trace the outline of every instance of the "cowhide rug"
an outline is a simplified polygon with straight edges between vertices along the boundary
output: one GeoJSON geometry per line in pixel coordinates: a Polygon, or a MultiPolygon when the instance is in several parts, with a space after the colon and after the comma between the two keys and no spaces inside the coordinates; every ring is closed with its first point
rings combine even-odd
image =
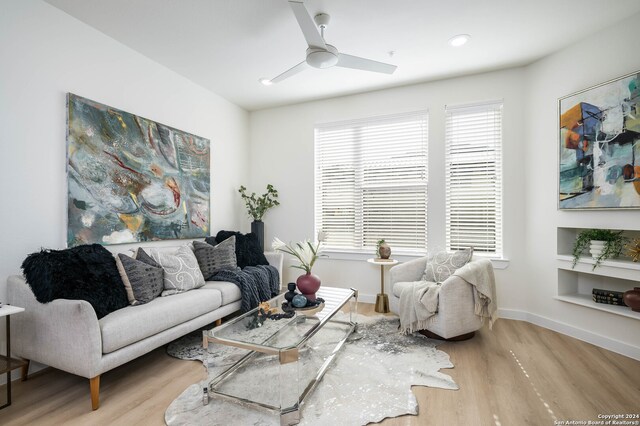
{"type": "MultiPolygon", "coordinates": [[[[437,342],[419,334],[403,335],[398,331],[399,318],[391,316],[366,316],[358,315],[358,327],[345,344],[314,391],[302,405],[300,425],[360,425],[406,414],[416,415],[418,411],[417,401],[410,387],[415,385],[447,389],[459,389],[448,375],[440,373],[440,369],[453,367],[447,354],[436,349],[437,342]]],[[[168,426],[187,425],[280,425],[279,416],[274,412],[223,400],[211,395],[208,405],[203,404],[203,388],[214,378],[248,352],[243,350],[211,343],[207,352],[202,347],[202,332],[195,332],[171,343],[167,349],[168,354],[181,359],[201,360],[208,372],[208,379],[187,388],[166,410],[165,419],[168,426]]],[[[223,386],[225,392],[246,397],[277,406],[281,391],[299,394],[306,384],[301,381],[298,389],[293,381],[280,383],[279,366],[275,357],[260,354],[235,373],[233,379],[223,386]]],[[[344,334],[344,328],[330,323],[312,339],[301,353],[299,364],[301,376],[311,378],[344,334]]]]}

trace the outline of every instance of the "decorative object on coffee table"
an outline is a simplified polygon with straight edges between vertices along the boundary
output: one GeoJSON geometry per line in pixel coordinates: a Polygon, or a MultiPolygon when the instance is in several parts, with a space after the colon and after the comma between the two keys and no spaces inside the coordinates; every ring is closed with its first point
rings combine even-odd
{"type": "Polygon", "coordinates": [[[391,249],[384,239],[380,239],[377,243],[376,253],[379,259],[389,259],[391,254],[391,249]]]}
{"type": "Polygon", "coordinates": [[[626,291],[623,296],[624,303],[631,308],[634,312],[640,312],[640,287],[634,287],[634,289],[626,291]]]}
{"type": "Polygon", "coordinates": [[[611,258],[615,258],[621,254],[626,238],[621,235],[623,231],[614,231],[606,229],[586,229],[579,233],[574,243],[572,252],[573,256],[573,268],[576,265],[583,251],[589,246],[591,254],[595,262],[593,269],[600,265],[602,261],[611,258]]]}
{"type": "Polygon", "coordinates": [[[13,358],[11,358],[10,329],[10,315],[23,312],[25,309],[20,307],[8,305],[0,306],[0,317],[4,316],[6,323],[6,355],[0,355],[0,374],[6,373],[6,403],[0,407],[1,409],[11,405],[11,371],[22,367],[22,381],[26,380],[28,372],[29,362],[24,360],[13,358]]]}
{"type": "Polygon", "coordinates": [[[384,287],[384,270],[385,266],[393,266],[399,263],[397,260],[391,259],[377,259],[368,259],[367,262],[376,265],[380,265],[380,284],[381,288],[379,293],[376,298],[375,311],[381,313],[386,313],[390,312],[389,307],[389,301],[388,296],[385,292],[384,287]]]}
{"type": "Polygon", "coordinates": [[[291,265],[291,267],[303,270],[305,274],[298,277],[296,282],[298,290],[310,301],[315,301],[315,294],[321,286],[321,281],[319,277],[311,273],[316,260],[320,257],[319,251],[325,236],[324,232],[318,232],[318,241],[313,245],[309,239],[300,242],[287,244],[275,237],[271,247],[276,251],[286,253],[294,257],[299,263],[295,265],[291,265]]]}
{"type": "Polygon", "coordinates": [[[296,283],[290,282],[292,283],[288,283],[288,292],[286,292],[284,296],[286,301],[290,303],[291,303],[293,298],[298,294],[295,290],[296,290],[296,283]]]}
{"type": "Polygon", "coordinates": [[[245,186],[241,186],[238,191],[246,205],[249,215],[253,218],[253,222],[251,224],[251,232],[257,235],[261,247],[264,251],[264,224],[262,221],[264,214],[270,209],[280,204],[278,200],[278,191],[269,183],[266,188],[266,192],[259,196],[254,192],[249,195],[247,195],[245,186]]]}

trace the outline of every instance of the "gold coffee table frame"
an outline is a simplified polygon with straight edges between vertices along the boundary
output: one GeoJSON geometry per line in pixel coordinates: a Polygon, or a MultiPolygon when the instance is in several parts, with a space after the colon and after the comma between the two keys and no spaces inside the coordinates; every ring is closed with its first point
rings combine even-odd
{"type": "Polygon", "coordinates": [[[367,260],[368,263],[380,266],[380,282],[381,288],[379,293],[376,298],[375,311],[379,313],[389,313],[389,301],[388,296],[385,292],[384,287],[384,270],[385,266],[393,266],[399,263],[397,260],[391,259],[385,259],[371,258],[367,260]]]}

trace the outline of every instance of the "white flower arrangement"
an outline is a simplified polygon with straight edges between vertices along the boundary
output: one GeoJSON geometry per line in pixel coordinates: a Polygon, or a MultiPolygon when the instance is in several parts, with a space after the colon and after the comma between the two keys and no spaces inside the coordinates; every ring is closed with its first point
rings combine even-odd
{"type": "Polygon", "coordinates": [[[273,250],[289,254],[298,260],[299,265],[290,265],[292,267],[303,270],[310,275],[313,266],[317,260],[321,255],[319,254],[320,248],[326,237],[326,233],[322,231],[318,231],[317,241],[314,245],[308,238],[301,242],[286,244],[278,238],[274,238],[272,245],[273,250]]]}

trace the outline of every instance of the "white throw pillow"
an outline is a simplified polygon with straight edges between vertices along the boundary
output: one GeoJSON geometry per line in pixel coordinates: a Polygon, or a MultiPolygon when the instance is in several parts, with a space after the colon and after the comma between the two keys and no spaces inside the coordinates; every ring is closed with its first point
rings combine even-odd
{"type": "Polygon", "coordinates": [[[149,250],[150,255],[164,270],[164,289],[160,296],[166,296],[184,292],[204,286],[205,282],[204,278],[200,269],[195,255],[189,245],[185,245],[178,248],[178,250],[173,254],[160,251],[156,249],[149,250]]]}
{"type": "Polygon", "coordinates": [[[473,253],[473,247],[472,247],[451,253],[444,251],[439,252],[434,255],[429,257],[422,280],[425,281],[440,283],[444,281],[452,275],[456,270],[465,265],[472,259],[473,253]]]}

